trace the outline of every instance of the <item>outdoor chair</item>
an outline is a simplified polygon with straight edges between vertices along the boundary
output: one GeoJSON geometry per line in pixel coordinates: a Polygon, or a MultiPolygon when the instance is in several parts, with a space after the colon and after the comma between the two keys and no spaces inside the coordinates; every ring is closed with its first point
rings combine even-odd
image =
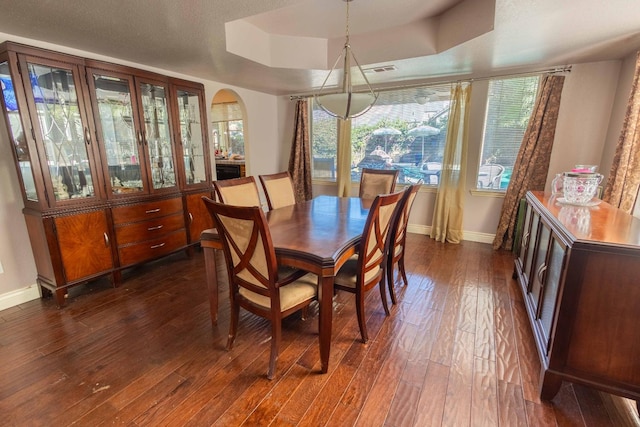
{"type": "Polygon", "coordinates": [[[488,188],[495,189],[500,188],[500,183],[504,169],[503,165],[495,164],[486,164],[481,166],[480,165],[478,176],[478,188],[488,188]]]}

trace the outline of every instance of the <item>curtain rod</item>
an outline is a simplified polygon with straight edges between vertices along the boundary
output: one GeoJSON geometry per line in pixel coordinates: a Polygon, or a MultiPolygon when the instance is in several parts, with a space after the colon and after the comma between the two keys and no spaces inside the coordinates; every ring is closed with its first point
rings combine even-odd
{"type": "MultiPolygon", "coordinates": [[[[570,73],[572,69],[571,65],[546,69],[515,73],[496,74],[488,76],[473,78],[450,80],[437,81],[419,84],[402,85],[385,87],[377,89],[378,92],[383,92],[395,90],[417,88],[462,82],[467,82],[482,81],[497,78],[503,78],[542,74],[547,74],[570,73]]],[[[290,95],[290,100],[306,99],[314,96],[316,94],[300,94],[296,95],[290,95]]]]}

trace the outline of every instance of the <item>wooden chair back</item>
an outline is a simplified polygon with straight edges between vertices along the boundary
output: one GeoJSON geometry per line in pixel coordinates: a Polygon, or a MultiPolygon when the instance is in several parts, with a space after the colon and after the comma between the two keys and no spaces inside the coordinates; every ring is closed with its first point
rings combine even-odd
{"type": "Polygon", "coordinates": [[[225,204],[237,206],[261,206],[260,198],[257,185],[254,176],[249,176],[247,177],[243,177],[225,180],[221,180],[213,181],[214,188],[219,201],[225,204]]]}
{"type": "Polygon", "coordinates": [[[387,252],[387,242],[397,209],[404,192],[399,192],[395,193],[377,195],[373,203],[368,216],[363,233],[358,258],[358,273],[360,285],[367,289],[380,282],[385,264],[387,252]]]}
{"type": "Polygon", "coordinates": [[[400,201],[403,196],[403,192],[394,193],[378,195],[374,199],[367,217],[358,251],[357,257],[349,259],[339,270],[335,280],[334,288],[348,292],[355,293],[357,314],[362,341],[367,342],[368,338],[364,310],[364,297],[367,291],[378,285],[380,291],[385,314],[390,315],[386,297],[385,282],[385,272],[387,261],[389,232],[397,214],[400,201]]]}
{"type": "Polygon", "coordinates": [[[389,194],[394,192],[399,171],[396,169],[376,169],[362,168],[359,191],[359,197],[365,199],[372,199],[381,194],[389,194]]]}
{"type": "Polygon", "coordinates": [[[296,203],[295,192],[293,182],[289,171],[259,176],[267,201],[269,209],[270,210],[292,205],[296,203]]]}
{"type": "Polygon", "coordinates": [[[277,280],[277,261],[264,214],[261,208],[257,206],[236,206],[214,202],[210,199],[205,201],[206,206],[218,226],[218,232],[222,240],[228,269],[234,286],[240,286],[246,288],[255,293],[271,298],[277,295],[275,284],[277,280]]]}
{"type": "Polygon", "coordinates": [[[400,272],[405,284],[408,285],[404,264],[404,260],[407,226],[410,212],[420,186],[418,183],[410,186],[406,189],[398,208],[398,212],[395,218],[395,221],[390,230],[387,268],[386,269],[389,291],[392,301],[395,305],[396,299],[393,285],[394,273],[394,265],[398,264],[400,272]]]}
{"type": "Polygon", "coordinates": [[[271,323],[272,333],[270,362],[267,376],[270,380],[274,377],[280,342],[282,319],[295,311],[306,308],[317,296],[317,276],[300,270],[279,269],[274,247],[265,214],[260,206],[236,206],[216,202],[204,196],[203,201],[217,226],[217,230],[223,245],[224,256],[229,279],[229,289],[231,304],[231,319],[227,347],[231,350],[236,335],[240,306],[256,315],[269,319],[271,323]],[[280,278],[280,270],[285,272],[280,278]]]}

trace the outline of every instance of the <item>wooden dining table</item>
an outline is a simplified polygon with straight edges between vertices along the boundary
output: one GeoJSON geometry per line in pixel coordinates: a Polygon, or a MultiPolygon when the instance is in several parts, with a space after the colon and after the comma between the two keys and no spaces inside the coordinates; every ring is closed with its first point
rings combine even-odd
{"type": "MultiPolygon", "coordinates": [[[[318,274],[319,330],[319,343],[322,373],[327,373],[329,362],[332,328],[334,278],[344,262],[356,253],[362,234],[372,201],[353,197],[340,197],[323,195],[308,201],[269,211],[266,215],[277,258],[280,264],[296,267],[318,274]]],[[[212,324],[217,325],[218,301],[218,285],[214,250],[222,248],[222,243],[215,229],[208,229],[201,233],[201,245],[204,253],[207,287],[208,285],[212,324]]]]}

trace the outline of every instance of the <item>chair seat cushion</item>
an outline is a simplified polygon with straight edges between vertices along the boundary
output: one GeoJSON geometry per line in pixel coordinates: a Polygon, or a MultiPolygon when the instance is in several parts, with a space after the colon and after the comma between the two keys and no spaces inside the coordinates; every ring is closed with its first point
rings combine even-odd
{"type": "MultiPolygon", "coordinates": [[[[318,278],[315,274],[309,273],[304,276],[291,283],[279,288],[281,311],[285,311],[305,301],[315,298],[317,294],[317,282],[318,278]]],[[[245,288],[239,287],[239,294],[254,304],[266,308],[270,308],[270,298],[253,292],[245,288]]]]}
{"type": "MultiPolygon", "coordinates": [[[[348,260],[343,265],[338,272],[335,279],[335,284],[345,287],[355,288],[358,274],[357,265],[359,256],[355,255],[348,260]]],[[[369,283],[380,271],[380,267],[371,270],[365,274],[365,283],[369,283]]]]}

